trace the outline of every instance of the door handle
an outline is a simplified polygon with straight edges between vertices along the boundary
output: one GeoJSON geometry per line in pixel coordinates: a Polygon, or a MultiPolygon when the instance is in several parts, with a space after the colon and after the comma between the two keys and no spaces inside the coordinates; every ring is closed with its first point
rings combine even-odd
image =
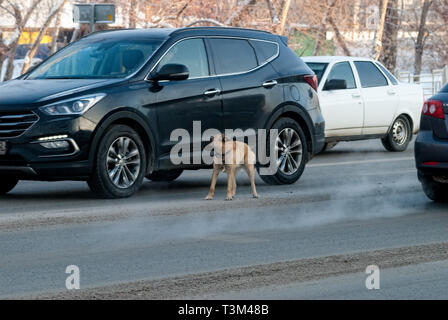
{"type": "Polygon", "coordinates": [[[221,90],[220,90],[216,88],[215,89],[211,89],[204,92],[204,95],[208,97],[212,97],[221,93],[221,90]]]}
{"type": "Polygon", "coordinates": [[[388,93],[390,95],[395,95],[396,93],[396,91],[392,90],[388,90],[387,94],[388,93]]]}
{"type": "Polygon", "coordinates": [[[361,97],[361,94],[357,93],[353,93],[352,96],[353,98],[357,98],[361,97]]]}
{"type": "Polygon", "coordinates": [[[269,88],[274,86],[278,84],[279,83],[275,80],[270,80],[265,82],[261,85],[265,88],[269,88]]]}

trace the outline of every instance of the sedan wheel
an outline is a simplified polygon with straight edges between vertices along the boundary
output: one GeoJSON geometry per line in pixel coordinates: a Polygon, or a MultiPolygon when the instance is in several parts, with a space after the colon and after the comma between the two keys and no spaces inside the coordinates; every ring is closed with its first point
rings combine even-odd
{"type": "Polygon", "coordinates": [[[396,119],[391,128],[387,136],[383,137],[382,140],[383,145],[388,151],[395,152],[401,152],[406,150],[412,138],[412,127],[408,120],[405,116],[401,116],[396,119]]]}
{"type": "Polygon", "coordinates": [[[392,129],[393,139],[396,144],[401,146],[401,145],[405,144],[408,139],[409,132],[408,131],[408,127],[407,123],[405,123],[403,119],[398,119],[394,124],[392,129]]]}

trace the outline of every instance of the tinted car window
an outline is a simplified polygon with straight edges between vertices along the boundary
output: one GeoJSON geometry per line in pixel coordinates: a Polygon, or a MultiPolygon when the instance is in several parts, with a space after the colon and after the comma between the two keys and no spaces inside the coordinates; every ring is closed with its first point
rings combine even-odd
{"type": "Polygon", "coordinates": [[[352,89],[356,88],[356,85],[352,69],[349,63],[347,62],[341,62],[336,64],[332,67],[332,68],[328,76],[327,81],[335,79],[345,80],[347,85],[347,89],[352,89]]]}
{"type": "Polygon", "coordinates": [[[355,61],[355,65],[358,71],[362,87],[365,88],[372,87],[387,86],[388,84],[387,80],[374,64],[368,61],[355,61]]]}
{"type": "Polygon", "coordinates": [[[28,75],[27,79],[85,79],[108,78],[122,78],[127,76],[138,70],[159,47],[162,41],[157,40],[149,40],[145,41],[133,40],[127,40],[119,41],[105,37],[101,39],[87,37],[68,46],[61,50],[41,64],[28,75]]]}
{"type": "Polygon", "coordinates": [[[385,67],[378,63],[376,63],[379,68],[384,72],[389,79],[390,81],[393,85],[397,85],[398,83],[398,81],[396,79],[385,67]]]}
{"type": "Polygon", "coordinates": [[[212,39],[210,40],[214,54],[217,74],[224,74],[244,72],[256,68],[258,65],[254,49],[247,40],[231,39],[212,39]]]}
{"type": "Polygon", "coordinates": [[[307,62],[309,63],[305,63],[310,67],[310,69],[316,74],[318,81],[319,84],[325,71],[328,65],[327,63],[313,63],[307,62]]]}
{"type": "Polygon", "coordinates": [[[187,39],[189,40],[184,40],[178,43],[171,48],[161,60],[158,66],[158,71],[164,64],[183,64],[188,68],[189,72],[189,78],[193,78],[207,76],[209,75],[209,68],[207,56],[203,39],[187,39]]]}
{"type": "Polygon", "coordinates": [[[260,65],[270,60],[276,56],[278,52],[278,46],[276,43],[268,42],[264,41],[250,40],[250,42],[252,46],[255,50],[260,65]]]}

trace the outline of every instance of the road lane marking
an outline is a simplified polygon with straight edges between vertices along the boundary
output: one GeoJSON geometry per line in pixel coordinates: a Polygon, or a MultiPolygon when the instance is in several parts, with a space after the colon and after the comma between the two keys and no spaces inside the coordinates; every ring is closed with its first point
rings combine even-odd
{"type": "Polygon", "coordinates": [[[358,164],[379,163],[390,162],[407,161],[414,160],[414,158],[412,157],[402,157],[400,158],[390,158],[366,160],[350,161],[343,162],[325,163],[319,163],[307,165],[307,167],[317,167],[336,166],[353,165],[358,164]]]}

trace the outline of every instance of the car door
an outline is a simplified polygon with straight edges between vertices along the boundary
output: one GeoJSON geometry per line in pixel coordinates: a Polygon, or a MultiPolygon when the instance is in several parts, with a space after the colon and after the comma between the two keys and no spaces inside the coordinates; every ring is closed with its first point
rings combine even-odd
{"type": "Polygon", "coordinates": [[[267,111],[266,107],[274,104],[272,101],[276,95],[282,96],[281,86],[277,86],[276,78],[279,77],[268,61],[278,54],[278,44],[273,42],[257,40],[250,40],[235,38],[212,38],[207,39],[212,49],[216,72],[221,82],[222,88],[223,112],[223,124],[225,129],[240,129],[244,131],[248,129],[258,129],[260,121],[267,111]],[[259,54],[257,55],[255,49],[259,47],[259,54]]]}
{"type": "Polygon", "coordinates": [[[369,61],[355,61],[354,63],[359,77],[362,89],[361,90],[364,101],[364,120],[363,135],[379,134],[383,134],[387,132],[393,120],[399,102],[399,98],[395,88],[389,84],[388,80],[375,64],[369,61]]]}
{"type": "Polygon", "coordinates": [[[347,136],[354,136],[361,135],[364,118],[364,106],[360,90],[356,82],[351,64],[347,61],[335,63],[330,69],[324,83],[321,87],[319,96],[322,113],[325,120],[326,137],[347,136]],[[333,80],[345,80],[346,88],[334,88],[330,87],[333,80]]]}
{"type": "MultiPolygon", "coordinates": [[[[222,105],[220,93],[221,89],[219,80],[215,77],[210,77],[210,66],[205,44],[203,38],[192,38],[179,41],[167,51],[155,68],[156,71],[166,64],[183,64],[189,69],[189,79],[180,81],[160,81],[153,90],[156,91],[156,104],[160,136],[159,146],[162,151],[162,164],[169,165],[169,154],[172,147],[178,142],[170,140],[171,133],[177,129],[185,129],[190,136],[190,152],[195,154],[195,165],[200,156],[201,150],[210,141],[202,138],[204,131],[208,129],[222,130],[222,105]],[[198,148],[198,144],[193,144],[193,134],[197,135],[195,139],[201,141],[201,147],[198,148]],[[193,131],[193,121],[200,125],[200,129],[193,131]]],[[[194,159],[190,156],[191,164],[194,159]]]]}

